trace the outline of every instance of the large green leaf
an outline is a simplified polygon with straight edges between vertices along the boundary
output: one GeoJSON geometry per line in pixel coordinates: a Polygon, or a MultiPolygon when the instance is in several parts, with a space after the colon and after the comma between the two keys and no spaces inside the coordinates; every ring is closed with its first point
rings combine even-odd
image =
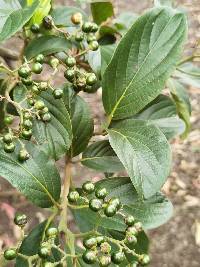
{"type": "Polygon", "coordinates": [[[111,1],[99,1],[97,2],[91,3],[91,10],[93,18],[94,21],[99,25],[106,20],[114,15],[114,11],[113,6],[111,1]]]}
{"type": "Polygon", "coordinates": [[[59,200],[61,187],[59,174],[55,166],[53,161],[49,159],[49,157],[37,147],[30,144],[26,146],[27,149],[30,154],[30,159],[25,162],[19,162],[18,158],[19,146],[16,150],[16,152],[11,154],[5,153],[1,143],[0,148],[0,175],[7,180],[30,200],[35,204],[41,207],[48,207],[52,206],[59,200]]]}
{"type": "Polygon", "coordinates": [[[147,121],[128,119],[116,124],[114,128],[108,129],[109,137],[110,144],[125,167],[130,177],[132,182],[141,198],[144,194],[145,199],[153,195],[160,190],[166,179],[168,175],[170,170],[171,158],[171,154],[170,147],[163,133],[156,127],[151,123],[147,121]]]}
{"type": "Polygon", "coordinates": [[[139,18],[121,40],[108,67],[104,73],[102,86],[103,88],[103,102],[105,110],[110,120],[124,118],[136,114],[142,109],[158,95],[164,87],[166,81],[172,73],[179,58],[185,38],[187,28],[185,15],[181,13],[175,13],[171,8],[156,8],[151,10],[139,18]]]}
{"type": "Polygon", "coordinates": [[[124,168],[122,164],[117,157],[116,153],[114,151],[110,145],[108,140],[102,140],[104,141],[99,141],[92,144],[83,152],[81,163],[84,165],[90,168],[94,169],[98,171],[107,172],[109,173],[116,172],[123,170],[124,168]]]}
{"type": "MultiPolygon", "coordinates": [[[[30,23],[31,24],[35,23],[40,24],[45,16],[47,16],[51,8],[51,0],[40,0],[40,4],[39,5],[34,13],[33,17],[31,18],[30,23]]],[[[31,4],[35,1],[33,0],[28,0],[29,4],[31,4]]]]}
{"type": "Polygon", "coordinates": [[[114,53],[115,48],[116,50],[116,45],[114,44],[110,45],[105,45],[100,47],[101,53],[101,74],[103,75],[104,72],[110,62],[111,59],[114,53]]]}
{"type": "Polygon", "coordinates": [[[63,100],[66,107],[69,113],[71,120],[73,137],[71,146],[70,151],[71,156],[73,157],[79,154],[83,151],[84,151],[87,146],[89,141],[93,134],[94,125],[93,124],[93,119],[89,108],[86,102],[79,96],[73,93],[72,89],[68,87],[64,89],[64,96],[63,100]]]}
{"type": "MultiPolygon", "coordinates": [[[[1,42],[9,38],[22,28],[25,24],[31,17],[36,9],[39,3],[39,1],[37,0],[35,1],[34,1],[32,5],[28,6],[26,6],[23,8],[18,9],[9,14],[9,15],[2,28],[0,35],[0,42],[1,42]]],[[[10,0],[9,2],[11,2],[10,0]]]]}
{"type": "Polygon", "coordinates": [[[71,42],[67,39],[66,38],[52,35],[46,35],[48,36],[43,36],[33,39],[28,45],[25,50],[25,55],[27,59],[30,59],[36,56],[40,53],[47,55],[58,52],[64,51],[68,51],[68,50],[71,46],[71,42]]]}

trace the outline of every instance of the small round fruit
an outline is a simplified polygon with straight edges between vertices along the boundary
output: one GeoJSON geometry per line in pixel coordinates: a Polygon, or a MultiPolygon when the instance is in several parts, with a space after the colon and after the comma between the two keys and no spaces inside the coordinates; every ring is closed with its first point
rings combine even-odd
{"type": "Polygon", "coordinates": [[[51,227],[47,229],[46,232],[46,236],[49,238],[55,238],[58,234],[58,229],[55,227],[51,227]]]}
{"type": "Polygon", "coordinates": [[[7,260],[12,260],[16,258],[17,256],[17,252],[15,248],[8,248],[10,249],[6,249],[4,252],[4,258],[7,260]]]}
{"type": "Polygon", "coordinates": [[[86,80],[85,76],[79,76],[76,81],[76,83],[77,87],[81,90],[85,88],[86,84],[86,80]]]}
{"type": "Polygon", "coordinates": [[[131,226],[127,228],[126,232],[132,234],[130,235],[135,235],[135,237],[138,233],[137,229],[133,226],[131,226]]]}
{"type": "Polygon", "coordinates": [[[25,121],[24,119],[23,126],[25,129],[31,129],[33,125],[32,121],[28,119],[26,119],[25,121]]]}
{"type": "Polygon", "coordinates": [[[24,112],[23,117],[25,119],[30,119],[31,121],[32,117],[31,113],[27,112],[24,112]]]}
{"type": "Polygon", "coordinates": [[[51,119],[51,114],[48,112],[44,114],[41,116],[43,122],[49,122],[51,119]]]}
{"type": "Polygon", "coordinates": [[[43,68],[42,64],[38,62],[37,62],[33,64],[32,68],[32,72],[34,72],[36,74],[40,74],[42,72],[43,68]]]}
{"type": "Polygon", "coordinates": [[[28,130],[23,130],[21,134],[22,138],[26,140],[30,140],[30,139],[32,135],[32,130],[30,129],[28,130]]]}
{"type": "Polygon", "coordinates": [[[13,116],[7,115],[6,117],[5,115],[4,122],[6,125],[11,125],[12,124],[14,119],[13,116]]]}
{"type": "Polygon", "coordinates": [[[85,248],[89,249],[93,248],[97,246],[97,239],[95,237],[91,237],[83,240],[83,244],[85,248]]]}
{"type": "Polygon", "coordinates": [[[38,251],[38,255],[42,258],[44,259],[48,257],[50,255],[50,251],[49,247],[45,246],[41,246],[38,251]]]}
{"type": "Polygon", "coordinates": [[[91,34],[88,34],[87,38],[87,42],[88,44],[93,41],[96,41],[96,36],[94,34],[90,33],[91,34]]]}
{"type": "Polygon", "coordinates": [[[113,253],[111,258],[113,263],[117,264],[121,264],[124,260],[125,259],[125,255],[124,252],[120,251],[113,253]]]}
{"type": "Polygon", "coordinates": [[[112,217],[116,214],[117,210],[115,205],[108,204],[105,208],[104,210],[104,214],[108,217],[112,217]]]}
{"type": "Polygon", "coordinates": [[[109,202],[110,205],[114,205],[118,211],[121,207],[121,203],[119,199],[120,198],[115,198],[117,197],[110,199],[109,202]]]}
{"type": "Polygon", "coordinates": [[[31,32],[35,33],[39,33],[40,31],[40,27],[37,23],[33,23],[35,24],[32,24],[30,28],[31,32]]]}
{"type": "Polygon", "coordinates": [[[92,28],[92,26],[93,26],[91,22],[86,22],[84,23],[83,23],[82,27],[82,31],[86,33],[87,33],[91,32],[92,28]]]}
{"type": "Polygon", "coordinates": [[[97,32],[99,28],[97,24],[96,23],[92,23],[91,33],[92,32],[97,32]]]}
{"type": "Polygon", "coordinates": [[[108,192],[107,192],[106,188],[102,188],[95,191],[95,196],[99,199],[103,199],[107,196],[108,192]]]}
{"type": "Polygon", "coordinates": [[[83,191],[87,193],[91,193],[94,192],[95,188],[95,186],[92,182],[88,181],[86,182],[82,185],[82,187],[83,191]]]}
{"type": "Polygon", "coordinates": [[[10,153],[14,152],[15,148],[15,144],[14,143],[10,143],[8,144],[4,144],[4,150],[6,153],[10,153]]]}
{"type": "Polygon", "coordinates": [[[99,246],[104,242],[105,242],[105,237],[103,236],[98,236],[96,237],[97,243],[98,247],[99,246]]]}
{"type": "Polygon", "coordinates": [[[48,30],[52,29],[53,25],[53,20],[51,16],[49,14],[47,17],[46,15],[43,19],[43,24],[44,28],[48,30]]]}
{"type": "Polygon", "coordinates": [[[35,85],[32,85],[31,90],[32,93],[36,95],[38,95],[40,93],[37,85],[33,84],[35,85]]]}
{"type": "Polygon", "coordinates": [[[101,252],[105,254],[109,254],[111,251],[111,247],[109,243],[107,242],[103,242],[102,244],[101,242],[100,248],[101,252]]]}
{"type": "Polygon", "coordinates": [[[93,211],[97,212],[102,209],[102,204],[101,200],[97,199],[93,198],[95,199],[91,199],[89,202],[89,208],[93,211]]]}
{"type": "Polygon", "coordinates": [[[69,69],[64,72],[64,76],[68,81],[72,82],[74,79],[75,75],[75,71],[73,69],[69,69]]]}
{"type": "Polygon", "coordinates": [[[140,222],[138,222],[134,224],[134,226],[138,232],[141,232],[143,230],[142,227],[142,223],[140,222]]]}
{"type": "Polygon", "coordinates": [[[101,257],[100,255],[99,261],[99,265],[102,267],[106,267],[110,265],[111,263],[111,256],[109,255],[102,255],[101,257]]]}
{"type": "Polygon", "coordinates": [[[137,239],[135,235],[128,234],[126,233],[125,243],[130,244],[136,244],[137,243],[137,239]]]}
{"type": "Polygon", "coordinates": [[[23,66],[19,68],[18,72],[19,76],[23,78],[27,78],[31,73],[30,69],[28,68],[30,67],[27,67],[23,66]]]}
{"type": "Polygon", "coordinates": [[[22,78],[21,81],[24,85],[29,86],[33,84],[33,80],[29,77],[27,78],[22,78]]]}
{"type": "Polygon", "coordinates": [[[145,266],[149,264],[150,263],[150,259],[149,255],[145,254],[144,254],[140,256],[139,259],[139,263],[143,266],[145,266]]]}
{"type": "Polygon", "coordinates": [[[45,58],[43,54],[38,54],[35,59],[35,63],[36,62],[43,64],[44,62],[44,58],[45,58]]]}
{"type": "Polygon", "coordinates": [[[84,33],[80,32],[77,32],[75,36],[75,40],[78,42],[80,42],[84,40],[84,33]]]}
{"type": "Polygon", "coordinates": [[[74,190],[70,192],[69,192],[68,196],[68,200],[71,202],[77,202],[77,201],[79,198],[80,197],[79,193],[75,190],[74,190]]]}
{"type": "Polygon", "coordinates": [[[59,60],[56,58],[51,58],[49,62],[50,66],[54,69],[56,69],[57,68],[59,64],[59,60]]]}
{"type": "Polygon", "coordinates": [[[34,106],[35,102],[35,99],[30,98],[30,99],[27,100],[27,101],[30,106],[34,106]]]}
{"type": "Polygon", "coordinates": [[[38,100],[34,105],[35,109],[40,110],[42,110],[45,106],[44,102],[42,100],[38,100]]]}
{"type": "Polygon", "coordinates": [[[125,217],[124,221],[126,225],[131,226],[133,226],[135,222],[135,218],[131,215],[127,215],[129,216],[125,217]]]}
{"type": "Polygon", "coordinates": [[[86,81],[87,85],[91,85],[90,86],[95,84],[97,82],[97,78],[95,74],[93,73],[89,73],[87,76],[86,81]]]}
{"type": "Polygon", "coordinates": [[[7,144],[11,143],[13,141],[13,137],[12,134],[8,133],[6,134],[5,134],[3,138],[3,142],[7,144]]]}
{"type": "Polygon", "coordinates": [[[93,41],[91,42],[90,42],[89,46],[92,51],[94,51],[98,50],[99,46],[99,43],[97,41],[93,41]]]}
{"type": "Polygon", "coordinates": [[[65,62],[68,67],[72,67],[76,65],[76,59],[74,57],[70,56],[66,58],[65,62]]]}
{"type": "Polygon", "coordinates": [[[88,264],[92,264],[96,262],[96,256],[97,256],[95,252],[93,251],[87,250],[83,253],[82,257],[83,261],[88,264]]]}
{"type": "Polygon", "coordinates": [[[46,91],[48,88],[48,83],[46,82],[40,82],[39,86],[39,90],[42,91],[46,91]]]}
{"type": "Polygon", "coordinates": [[[14,223],[17,225],[21,227],[24,227],[27,223],[27,216],[24,214],[16,214],[14,218],[14,223]]]}
{"type": "Polygon", "coordinates": [[[19,161],[23,161],[21,162],[28,160],[30,157],[30,155],[26,149],[23,149],[19,151],[19,153],[18,157],[19,161]]]}
{"type": "Polygon", "coordinates": [[[78,13],[74,13],[71,17],[71,20],[73,24],[77,25],[81,23],[82,21],[82,14],[80,12],[76,12],[78,13]]]}
{"type": "Polygon", "coordinates": [[[55,99],[59,99],[62,98],[63,94],[63,90],[61,89],[56,89],[53,91],[53,95],[55,99]]]}

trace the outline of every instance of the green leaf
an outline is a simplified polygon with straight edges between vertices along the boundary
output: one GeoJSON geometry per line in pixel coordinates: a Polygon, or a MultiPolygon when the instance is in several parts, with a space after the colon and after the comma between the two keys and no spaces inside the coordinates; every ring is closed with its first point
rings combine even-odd
{"type": "Polygon", "coordinates": [[[108,140],[103,140],[105,141],[99,141],[92,144],[85,150],[82,156],[82,158],[81,163],[89,168],[96,169],[94,170],[105,172],[117,172],[123,170],[124,168],[122,164],[117,157],[116,153],[114,151],[110,145],[108,140]]]}
{"type": "Polygon", "coordinates": [[[179,78],[180,82],[187,85],[192,86],[196,88],[200,88],[200,68],[192,63],[187,63],[180,65],[178,69],[175,74],[179,78]]]}
{"type": "Polygon", "coordinates": [[[91,10],[94,22],[95,22],[99,25],[106,20],[114,15],[114,11],[113,6],[111,2],[112,1],[100,1],[92,3],[91,4],[91,10]]]}
{"type": "Polygon", "coordinates": [[[53,96],[50,92],[45,92],[41,94],[41,98],[45,104],[48,108],[51,115],[51,122],[45,123],[38,121],[34,124],[33,130],[33,134],[36,140],[40,145],[41,149],[45,151],[49,151],[51,157],[57,160],[66,153],[70,146],[72,141],[72,127],[69,114],[66,108],[63,100],[59,99],[55,100],[53,96]]]}
{"type": "Polygon", "coordinates": [[[72,6],[59,6],[55,8],[51,11],[51,15],[54,21],[55,25],[70,27],[68,26],[74,26],[74,25],[71,21],[71,17],[74,13],[78,13],[77,12],[82,14],[84,20],[87,19],[87,15],[86,14],[82,9],[72,6]]]}
{"type": "MultiPolygon", "coordinates": [[[[51,0],[40,0],[40,4],[39,5],[34,13],[34,14],[30,21],[30,24],[35,24],[33,23],[41,24],[44,17],[48,15],[51,8],[51,0]]],[[[29,1],[29,3],[31,4],[35,1],[33,0],[29,1]]]]}
{"type": "Polygon", "coordinates": [[[102,77],[105,70],[110,62],[116,48],[116,45],[114,44],[110,45],[105,45],[100,47],[101,53],[101,71],[102,77]]]}
{"type": "MultiPolygon", "coordinates": [[[[22,255],[32,256],[37,254],[38,253],[38,249],[40,246],[41,241],[42,243],[42,237],[46,227],[47,223],[47,221],[44,221],[35,227],[23,241],[19,249],[19,253],[24,254],[22,255]]],[[[27,261],[24,259],[20,257],[17,257],[16,262],[16,267],[27,267],[29,266],[27,261]]]]}
{"type": "Polygon", "coordinates": [[[103,90],[103,101],[104,107],[109,119],[119,119],[134,115],[142,109],[158,95],[164,87],[166,81],[172,73],[179,58],[185,38],[187,28],[185,15],[181,13],[174,13],[173,9],[165,8],[156,8],[151,10],[139,18],[121,40],[108,67],[104,73],[102,86],[103,90]]]}
{"type": "Polygon", "coordinates": [[[45,153],[38,149],[38,147],[34,146],[29,143],[26,147],[30,155],[30,159],[25,162],[19,162],[18,158],[18,154],[20,145],[17,147],[16,152],[11,154],[5,153],[3,149],[2,144],[0,144],[0,175],[8,181],[21,192],[31,201],[38,206],[44,208],[53,206],[59,200],[61,187],[59,174],[53,162],[45,153]]]}
{"type": "Polygon", "coordinates": [[[39,1],[37,0],[30,6],[25,6],[24,8],[18,9],[9,14],[9,15],[5,23],[2,28],[0,35],[0,42],[1,42],[9,38],[22,28],[30,18],[31,18],[39,3],[39,1]]]}
{"type": "Polygon", "coordinates": [[[178,115],[185,123],[186,128],[185,129],[184,133],[182,135],[183,138],[186,138],[190,131],[191,126],[190,122],[191,106],[189,100],[189,96],[184,86],[176,80],[172,79],[170,79],[168,83],[169,88],[170,86],[171,93],[176,105],[178,115]]]}
{"type": "Polygon", "coordinates": [[[138,114],[134,116],[134,118],[143,120],[147,120],[152,123],[156,126],[164,133],[168,140],[169,139],[170,139],[177,135],[179,135],[183,133],[185,129],[185,125],[183,121],[175,116],[177,115],[176,106],[173,100],[167,96],[163,95],[159,95],[157,98],[146,106],[145,109],[138,114]]]}
{"type": "Polygon", "coordinates": [[[33,39],[28,45],[25,49],[25,55],[28,60],[36,56],[40,53],[47,55],[52,54],[57,52],[66,51],[71,48],[71,42],[67,39],[63,37],[60,37],[52,35],[46,35],[48,36],[43,36],[33,39]]]}
{"type": "Polygon", "coordinates": [[[93,70],[93,71],[99,75],[101,72],[101,50],[99,49],[96,51],[89,51],[88,54],[88,62],[90,66],[93,70]]]}
{"type": "Polygon", "coordinates": [[[127,32],[127,31],[132,25],[136,20],[138,17],[138,15],[132,12],[122,12],[124,13],[120,13],[120,15],[114,20],[114,24],[117,28],[119,32],[123,35],[127,32]]]}
{"type": "Polygon", "coordinates": [[[68,111],[71,119],[73,137],[71,146],[70,151],[71,156],[73,157],[79,154],[83,151],[84,151],[87,146],[89,141],[93,134],[94,127],[93,120],[90,110],[86,102],[79,96],[73,93],[73,92],[70,87],[66,87],[64,90],[64,95],[63,100],[68,111]]]}
{"type": "Polygon", "coordinates": [[[170,6],[171,8],[172,4],[172,0],[154,0],[154,5],[157,6],[170,6]]]}
{"type": "Polygon", "coordinates": [[[130,177],[132,182],[138,193],[141,198],[144,194],[145,199],[146,198],[150,197],[160,190],[166,179],[169,174],[170,168],[171,158],[171,154],[170,147],[163,133],[156,127],[151,123],[147,121],[128,119],[115,124],[115,128],[108,129],[109,136],[109,140],[112,147],[123,164],[127,171],[130,177]]]}

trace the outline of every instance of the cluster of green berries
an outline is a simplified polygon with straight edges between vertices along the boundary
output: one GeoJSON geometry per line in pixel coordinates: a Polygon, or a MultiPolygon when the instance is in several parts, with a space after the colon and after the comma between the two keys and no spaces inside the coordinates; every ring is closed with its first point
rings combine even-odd
{"type": "Polygon", "coordinates": [[[73,84],[73,87],[76,92],[82,91],[87,92],[89,93],[93,91],[92,85],[93,86],[97,82],[97,78],[95,74],[96,73],[90,73],[84,72],[78,69],[76,65],[76,60],[74,57],[70,56],[68,56],[65,62],[65,63],[67,67],[66,71],[64,72],[64,76],[69,82],[73,84]]]}

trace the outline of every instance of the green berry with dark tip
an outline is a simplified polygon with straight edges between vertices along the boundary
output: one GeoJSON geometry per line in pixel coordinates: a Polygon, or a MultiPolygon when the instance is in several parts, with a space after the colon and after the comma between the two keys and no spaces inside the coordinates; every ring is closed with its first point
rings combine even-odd
{"type": "Polygon", "coordinates": [[[8,133],[4,135],[3,138],[3,142],[8,144],[12,142],[13,140],[13,135],[9,133],[8,133]]]}
{"type": "Polygon", "coordinates": [[[111,256],[109,255],[102,255],[101,257],[100,255],[99,261],[99,265],[102,267],[106,267],[110,265],[111,263],[111,256]]]}
{"type": "Polygon", "coordinates": [[[83,254],[82,257],[83,261],[88,264],[92,264],[96,262],[97,256],[95,252],[95,251],[90,250],[86,250],[83,254]]]}
{"type": "Polygon", "coordinates": [[[34,105],[35,109],[39,110],[42,110],[45,106],[45,104],[42,100],[38,100],[37,103],[36,101],[34,105]]]}
{"type": "Polygon", "coordinates": [[[6,115],[4,119],[4,123],[7,125],[11,125],[12,124],[14,119],[13,116],[9,115],[6,115]]]}
{"type": "Polygon", "coordinates": [[[32,67],[32,72],[34,72],[36,74],[40,74],[42,72],[43,68],[42,64],[38,62],[37,62],[33,64],[32,67]]]}
{"type": "Polygon", "coordinates": [[[99,46],[99,43],[97,41],[93,41],[89,43],[89,46],[92,51],[94,51],[98,50],[99,46]]]}
{"type": "Polygon", "coordinates": [[[102,189],[97,189],[95,192],[95,196],[100,199],[104,199],[107,195],[108,193],[106,189],[107,188],[100,188],[102,189]]]}
{"type": "Polygon", "coordinates": [[[73,69],[69,69],[64,72],[64,76],[68,81],[72,82],[74,79],[75,75],[75,71],[73,69]]]}
{"type": "Polygon", "coordinates": [[[23,130],[21,134],[21,137],[26,140],[30,140],[30,139],[32,135],[32,130],[30,129],[28,130],[23,130]]]}
{"type": "Polygon", "coordinates": [[[83,23],[82,27],[82,31],[86,33],[87,33],[91,32],[93,24],[90,22],[86,22],[84,23],[83,23]]]}
{"type": "Polygon", "coordinates": [[[52,29],[53,25],[53,20],[51,16],[49,14],[47,17],[46,15],[43,19],[43,24],[44,28],[48,30],[52,29]]]}
{"type": "Polygon", "coordinates": [[[131,226],[133,226],[135,222],[135,218],[131,215],[127,215],[129,216],[126,216],[124,220],[126,225],[131,226]]]}
{"type": "Polygon", "coordinates": [[[82,42],[84,39],[84,33],[80,32],[77,32],[75,36],[75,40],[78,42],[82,42]]]}
{"type": "Polygon", "coordinates": [[[141,255],[140,255],[139,259],[139,263],[143,266],[145,266],[149,264],[150,263],[150,259],[149,255],[145,254],[141,255]]]}
{"type": "Polygon", "coordinates": [[[88,181],[86,182],[82,185],[82,187],[83,191],[87,193],[91,193],[94,192],[95,188],[95,186],[92,182],[88,181]]]}
{"type": "Polygon", "coordinates": [[[86,81],[87,85],[91,85],[90,86],[95,84],[97,82],[97,78],[95,74],[93,73],[89,73],[87,76],[86,81]]]}
{"type": "Polygon", "coordinates": [[[111,258],[113,263],[117,264],[121,264],[125,259],[125,255],[123,251],[119,251],[114,253],[113,253],[111,258]]]}
{"type": "Polygon", "coordinates": [[[46,232],[46,237],[49,238],[55,238],[58,234],[58,229],[55,227],[51,227],[47,229],[46,232]]]}
{"type": "Polygon", "coordinates": [[[70,191],[68,195],[68,200],[71,202],[77,202],[77,200],[78,200],[80,196],[78,192],[79,191],[74,190],[72,191],[70,191]]]}
{"type": "Polygon", "coordinates": [[[89,202],[89,208],[93,211],[97,212],[102,209],[102,204],[101,200],[97,199],[93,198],[95,199],[91,199],[89,202]]]}
{"type": "Polygon", "coordinates": [[[31,77],[27,77],[29,78],[22,78],[21,81],[24,85],[29,86],[33,84],[33,79],[32,81],[31,77]]]}
{"type": "Polygon", "coordinates": [[[74,57],[70,56],[66,58],[65,62],[68,67],[72,67],[76,65],[76,59],[74,57]]]}
{"type": "Polygon", "coordinates": [[[130,233],[126,233],[125,242],[127,244],[136,244],[137,243],[137,239],[135,235],[131,235],[130,233]]]}
{"type": "Polygon", "coordinates": [[[33,126],[33,124],[31,120],[27,119],[25,121],[24,119],[23,126],[25,129],[31,129],[33,126]]]}
{"type": "Polygon", "coordinates": [[[51,121],[51,114],[48,112],[44,114],[41,116],[41,118],[43,122],[47,122],[51,121]]]}
{"type": "Polygon", "coordinates": [[[98,247],[99,246],[104,242],[105,242],[105,237],[103,236],[98,236],[96,237],[97,243],[98,247]]]}
{"type": "Polygon", "coordinates": [[[23,66],[19,68],[18,73],[21,78],[27,78],[31,73],[30,68],[25,66],[23,66]]]}
{"type": "Polygon", "coordinates": [[[30,157],[30,155],[26,149],[23,149],[19,151],[19,153],[18,157],[19,161],[23,162],[29,159],[30,157]]]}
{"type": "Polygon", "coordinates": [[[41,246],[38,251],[38,255],[42,258],[45,259],[49,256],[51,251],[49,247],[45,246],[41,246]]]}
{"type": "Polygon", "coordinates": [[[63,94],[63,90],[61,89],[56,89],[53,91],[53,95],[55,99],[59,99],[62,98],[63,94]]]}
{"type": "Polygon", "coordinates": [[[85,248],[89,249],[93,248],[97,246],[97,239],[94,237],[89,237],[91,238],[87,238],[83,240],[83,244],[85,248]]]}
{"type": "Polygon", "coordinates": [[[121,207],[121,203],[119,199],[120,198],[115,198],[117,197],[110,199],[109,202],[110,205],[114,205],[118,211],[121,207]]]}
{"type": "Polygon", "coordinates": [[[4,144],[4,150],[6,153],[10,153],[14,152],[15,148],[15,144],[14,143],[10,143],[8,144],[4,144]]]}
{"type": "Polygon", "coordinates": [[[37,85],[33,84],[35,85],[32,85],[31,90],[32,93],[36,95],[38,95],[40,92],[37,85]]]}
{"type": "Polygon", "coordinates": [[[15,248],[8,248],[10,249],[6,249],[4,252],[4,258],[9,261],[10,260],[12,260],[16,258],[17,256],[17,252],[15,248]]]}
{"type": "Polygon", "coordinates": [[[96,23],[92,23],[91,33],[92,32],[97,32],[99,28],[97,24],[96,23]]]}
{"type": "Polygon", "coordinates": [[[24,214],[16,214],[14,218],[14,222],[17,226],[24,227],[27,223],[28,219],[27,221],[27,216],[24,214]]]}
{"type": "Polygon", "coordinates": [[[40,31],[40,27],[37,23],[33,23],[35,24],[32,24],[30,28],[31,32],[35,33],[39,33],[40,31]]]}
{"type": "Polygon", "coordinates": [[[43,54],[38,54],[35,59],[35,63],[36,62],[43,64],[44,62],[44,60],[45,58],[43,54]]]}
{"type": "Polygon", "coordinates": [[[105,208],[104,210],[104,214],[108,217],[112,217],[116,214],[117,210],[115,205],[108,204],[105,208]]]}

